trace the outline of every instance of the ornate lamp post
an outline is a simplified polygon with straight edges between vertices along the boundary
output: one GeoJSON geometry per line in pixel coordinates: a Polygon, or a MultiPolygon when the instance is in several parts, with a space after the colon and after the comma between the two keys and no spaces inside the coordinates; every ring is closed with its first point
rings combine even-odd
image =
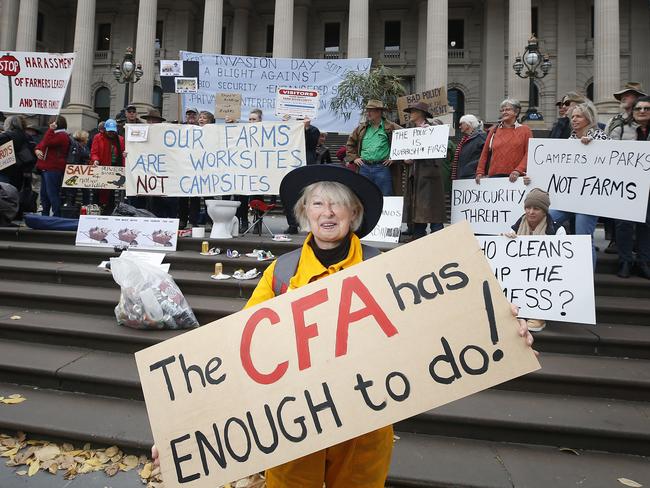
{"type": "Polygon", "coordinates": [[[523,56],[517,56],[513,66],[514,71],[521,79],[529,78],[529,106],[524,119],[527,120],[543,120],[542,114],[537,111],[537,107],[533,106],[534,100],[534,80],[544,78],[548,73],[552,65],[548,55],[540,52],[537,38],[533,35],[529,40],[525,50],[523,56]]]}
{"type": "Polygon", "coordinates": [[[124,108],[129,104],[129,89],[130,83],[137,83],[143,74],[142,66],[138,62],[136,66],[133,49],[129,47],[126,49],[125,54],[121,62],[113,67],[112,72],[117,82],[121,84],[125,84],[124,101],[124,108]]]}

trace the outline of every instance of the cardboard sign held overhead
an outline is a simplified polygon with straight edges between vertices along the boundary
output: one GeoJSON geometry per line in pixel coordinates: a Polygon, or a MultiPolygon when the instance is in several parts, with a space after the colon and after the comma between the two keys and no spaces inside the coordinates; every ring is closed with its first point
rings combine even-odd
{"type": "Polygon", "coordinates": [[[0,146],[0,170],[4,169],[16,163],[15,150],[14,151],[13,141],[9,139],[9,141],[1,145],[0,146]]]}
{"type": "Polygon", "coordinates": [[[242,97],[240,93],[217,93],[215,99],[215,108],[214,113],[216,119],[223,119],[230,118],[237,122],[241,117],[241,113],[242,97]]]}
{"type": "Polygon", "coordinates": [[[466,222],[400,247],[328,277],[136,353],[136,360],[155,442],[159,450],[163,478],[167,487],[212,488],[326,448],[540,368],[531,350],[518,335],[518,325],[489,266],[466,222]]]}
{"type": "Polygon", "coordinates": [[[586,145],[575,139],[529,139],[527,172],[532,181],[531,185],[549,192],[552,209],[645,223],[650,189],[650,153],[647,142],[633,141],[596,140],[586,145]]]}
{"type": "Polygon", "coordinates": [[[400,121],[400,125],[406,125],[410,120],[410,115],[404,111],[410,103],[424,102],[428,104],[434,119],[435,118],[444,115],[448,113],[448,106],[447,91],[445,86],[436,88],[413,94],[397,98],[397,109],[400,121]]]}
{"type": "Polygon", "coordinates": [[[595,306],[591,238],[585,235],[546,235],[542,236],[519,236],[514,239],[502,236],[477,236],[482,249],[502,286],[507,299],[520,307],[520,316],[527,318],[591,324],[595,324],[595,306]]]}

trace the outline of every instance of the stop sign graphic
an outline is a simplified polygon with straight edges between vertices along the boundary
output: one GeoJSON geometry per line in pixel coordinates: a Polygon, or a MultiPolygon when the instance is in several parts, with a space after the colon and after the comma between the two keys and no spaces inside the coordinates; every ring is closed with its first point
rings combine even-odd
{"type": "Polygon", "coordinates": [[[20,65],[18,59],[11,55],[5,55],[0,58],[0,74],[6,76],[16,76],[20,71],[20,65]]]}

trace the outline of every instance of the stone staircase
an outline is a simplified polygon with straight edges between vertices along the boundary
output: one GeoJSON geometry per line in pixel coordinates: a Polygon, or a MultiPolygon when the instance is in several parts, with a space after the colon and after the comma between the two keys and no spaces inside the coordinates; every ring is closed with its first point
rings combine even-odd
{"type": "MultiPolygon", "coordinates": [[[[598,326],[555,323],[536,335],[536,348],[541,351],[542,370],[401,422],[395,426],[397,437],[389,481],[390,487],[604,487],[622,486],[616,479],[628,478],[650,487],[650,282],[637,278],[622,280],[613,275],[616,259],[600,254],[595,282],[598,326]]],[[[74,247],[74,233],[0,228],[0,394],[20,393],[29,400],[14,408],[0,408],[0,431],[24,430],[34,436],[115,445],[138,452],[147,452],[152,440],[133,355],[136,351],[183,332],[170,331],[138,331],[117,326],[113,314],[120,292],[109,273],[95,267],[103,260],[116,255],[111,249],[74,247]]],[[[232,261],[222,255],[211,257],[199,256],[200,239],[180,239],[177,252],[166,255],[172,274],[202,324],[240,310],[255,286],[255,282],[214,281],[209,278],[215,262],[222,261],[226,274],[238,267],[248,268],[269,265],[245,257],[232,261]]],[[[211,246],[236,247],[242,254],[256,248],[270,249],[277,255],[297,247],[300,239],[283,244],[248,236],[228,243],[211,241],[211,246]]]]}

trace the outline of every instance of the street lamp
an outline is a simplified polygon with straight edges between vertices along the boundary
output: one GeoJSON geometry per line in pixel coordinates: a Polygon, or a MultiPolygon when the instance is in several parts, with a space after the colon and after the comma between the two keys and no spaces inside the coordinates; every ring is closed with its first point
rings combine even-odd
{"type": "Polygon", "coordinates": [[[130,47],[126,49],[125,54],[121,62],[113,67],[112,72],[117,82],[121,84],[125,84],[124,101],[124,108],[129,104],[129,83],[137,83],[143,74],[141,63],[135,63],[135,59],[133,53],[133,49],[130,47]]]}
{"type": "Polygon", "coordinates": [[[533,35],[528,41],[528,44],[524,52],[523,56],[518,55],[512,67],[517,75],[522,79],[529,78],[529,98],[528,109],[524,118],[526,120],[543,120],[542,114],[537,111],[537,107],[533,106],[534,100],[534,80],[544,78],[548,73],[552,65],[548,55],[540,52],[537,38],[533,35]]]}

